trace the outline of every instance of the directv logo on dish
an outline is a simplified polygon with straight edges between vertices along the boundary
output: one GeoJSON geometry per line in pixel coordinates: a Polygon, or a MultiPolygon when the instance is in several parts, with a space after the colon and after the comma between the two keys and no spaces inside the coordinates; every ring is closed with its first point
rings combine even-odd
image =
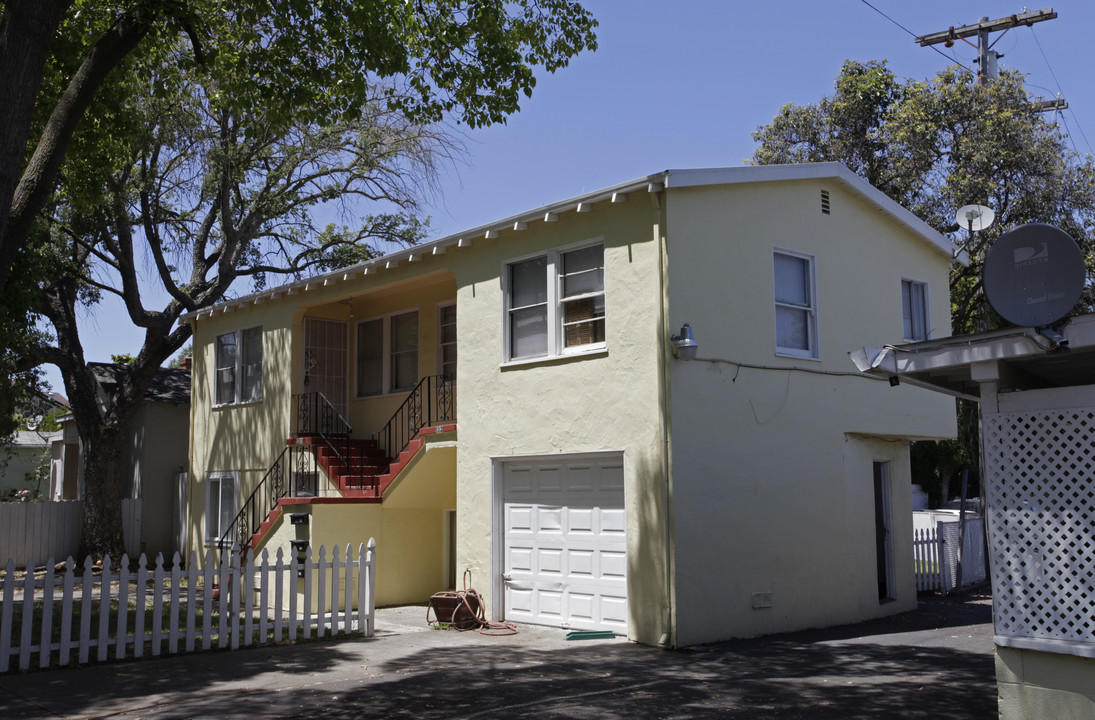
{"type": "Polygon", "coordinates": [[[1048,243],[1044,241],[1040,243],[1041,248],[1040,252],[1033,247],[1018,247],[1013,250],[1014,256],[1014,264],[1015,268],[1034,266],[1032,265],[1048,263],[1048,243]]]}

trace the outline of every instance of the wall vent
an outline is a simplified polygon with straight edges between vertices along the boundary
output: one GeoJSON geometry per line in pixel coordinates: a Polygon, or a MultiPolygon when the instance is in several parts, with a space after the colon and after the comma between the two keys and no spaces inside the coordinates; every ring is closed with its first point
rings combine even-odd
{"type": "Polygon", "coordinates": [[[753,609],[761,609],[773,607],[773,593],[770,591],[764,591],[762,592],[754,592],[751,596],[751,605],[753,609]]]}
{"type": "Polygon", "coordinates": [[[830,199],[830,195],[828,190],[821,189],[821,209],[822,213],[827,215],[831,213],[830,199]]]}

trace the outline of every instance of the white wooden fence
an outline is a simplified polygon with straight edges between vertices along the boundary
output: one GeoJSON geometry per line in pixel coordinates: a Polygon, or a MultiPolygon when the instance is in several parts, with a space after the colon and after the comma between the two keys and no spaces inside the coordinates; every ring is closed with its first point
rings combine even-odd
{"type": "MultiPolygon", "coordinates": [[[[17,568],[22,568],[21,563],[27,559],[63,558],[77,554],[82,529],[83,511],[83,502],[79,500],[23,503],[6,502],[0,504],[0,563],[5,563],[9,559],[15,559],[17,568]]],[[[132,557],[140,552],[142,499],[122,499],[124,548],[132,557]]]]}
{"type": "Polygon", "coordinates": [[[125,555],[116,570],[107,557],[98,573],[88,558],[79,572],[71,556],[62,575],[48,571],[38,580],[31,571],[16,579],[14,561],[8,561],[0,588],[0,672],[113,659],[150,657],[215,648],[227,649],[357,632],[372,637],[375,617],[375,539],[358,547],[356,560],[349,544],[342,555],[335,546],[328,561],[323,546],[315,558],[310,548],[302,562],[294,555],[287,563],[280,548],[273,563],[265,549],[257,560],[250,555],[241,566],[239,553],[225,553],[228,563],[218,563],[212,549],[206,553],[202,571],[193,552],[184,571],[177,552],[169,570],[160,555],[150,569],[143,554],[134,569],[125,555]]]}
{"type": "Polygon", "coordinates": [[[945,595],[958,587],[958,564],[962,565],[961,586],[986,580],[987,572],[983,517],[966,518],[961,557],[959,551],[960,524],[957,518],[938,518],[929,511],[925,513],[914,512],[914,564],[918,591],[938,591],[945,595]]]}

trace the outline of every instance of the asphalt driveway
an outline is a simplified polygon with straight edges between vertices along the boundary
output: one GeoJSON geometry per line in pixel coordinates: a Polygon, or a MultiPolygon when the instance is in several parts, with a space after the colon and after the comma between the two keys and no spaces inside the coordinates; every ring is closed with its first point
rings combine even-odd
{"type": "Polygon", "coordinates": [[[643,647],[621,640],[566,641],[561,630],[522,626],[517,636],[493,637],[427,629],[424,607],[378,610],[377,637],[211,653],[0,676],[0,716],[6,720],[59,717],[192,718],[449,718],[870,718],[988,718],[997,715],[990,601],[977,592],[956,599],[922,598],[918,611],[857,625],[703,646],[675,652],[643,647]]]}

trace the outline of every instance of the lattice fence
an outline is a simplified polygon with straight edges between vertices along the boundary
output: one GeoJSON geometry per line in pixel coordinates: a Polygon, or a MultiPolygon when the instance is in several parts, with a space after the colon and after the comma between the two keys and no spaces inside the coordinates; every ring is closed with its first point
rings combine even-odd
{"type": "Polygon", "coordinates": [[[995,628],[998,638],[1025,638],[1049,641],[1062,651],[1086,656],[1095,652],[1095,409],[1066,409],[1047,411],[1009,412],[984,416],[982,430],[994,601],[995,628]]]}

